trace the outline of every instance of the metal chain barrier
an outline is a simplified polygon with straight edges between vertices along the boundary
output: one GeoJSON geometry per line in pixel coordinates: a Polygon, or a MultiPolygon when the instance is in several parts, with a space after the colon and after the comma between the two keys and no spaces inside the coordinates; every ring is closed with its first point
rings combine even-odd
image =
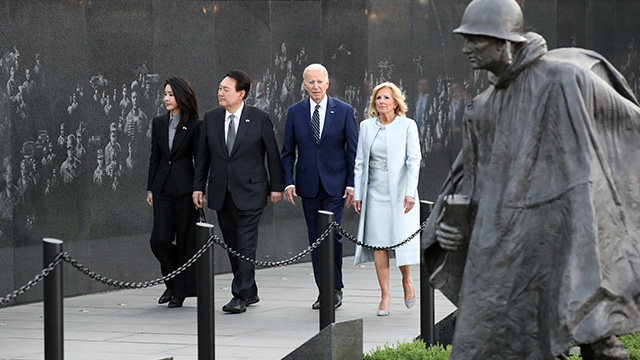
{"type": "Polygon", "coordinates": [[[329,232],[334,229],[341,233],[345,238],[362,247],[373,250],[392,250],[408,243],[421,233],[426,228],[426,219],[416,231],[404,240],[396,244],[386,247],[369,245],[357,240],[357,238],[349,233],[335,221],[331,223],[319,238],[306,249],[297,255],[287,260],[272,262],[268,262],[251,259],[240,253],[236,249],[231,248],[222,240],[215,236],[215,243],[220,246],[230,254],[242,260],[250,263],[256,266],[268,268],[271,267],[277,267],[289,265],[301,258],[305,256],[313,250],[317,248],[324,239],[328,236],[329,232]]]}
{"type": "Polygon", "coordinates": [[[74,259],[73,259],[65,252],[63,256],[64,260],[69,263],[75,268],[92,279],[113,287],[132,289],[138,289],[150,287],[157,285],[175,277],[196,262],[207,250],[214,242],[214,236],[210,237],[205,245],[197,251],[195,255],[184,264],[174,271],[167,275],[157,279],[149,281],[133,283],[114,280],[105,277],[92,271],[88,268],[79,263],[74,259]]]}
{"type": "Polygon", "coordinates": [[[0,308],[6,303],[8,303],[34,286],[41,281],[63,261],[65,254],[60,252],[53,261],[47,267],[43,269],[41,273],[37,275],[31,280],[26,284],[17,290],[12,293],[0,298],[0,308]]]}
{"type": "Polygon", "coordinates": [[[67,262],[75,268],[92,279],[103,283],[107,285],[120,288],[137,289],[145,288],[154,286],[173,278],[195,263],[214,242],[214,238],[212,235],[203,247],[198,250],[195,255],[184,264],[170,274],[154,280],[134,283],[119,281],[107,278],[90,270],[90,269],[78,263],[78,261],[70,257],[66,251],[58,254],[53,262],[32,280],[19,289],[4,297],[0,298],[0,307],[14,299],[28,290],[41,281],[57,266],[63,261],[67,262]]]}
{"type": "Polygon", "coordinates": [[[421,224],[420,228],[404,240],[396,244],[386,247],[369,245],[357,240],[357,238],[352,235],[334,221],[332,224],[343,236],[357,245],[361,246],[361,247],[373,250],[392,250],[396,248],[406,244],[412,240],[422,232],[426,227],[426,220],[421,224]]]}
{"type": "Polygon", "coordinates": [[[329,235],[330,231],[334,230],[338,225],[335,221],[330,224],[320,237],[300,253],[286,260],[271,262],[255,260],[247,257],[236,250],[230,247],[222,240],[215,236],[215,242],[230,254],[242,260],[250,263],[256,266],[265,268],[278,267],[289,265],[308,254],[319,246],[322,242],[329,235]]]}
{"type": "Polygon", "coordinates": [[[300,253],[286,260],[276,261],[262,261],[251,259],[231,248],[222,240],[215,235],[210,237],[205,245],[197,251],[197,253],[184,264],[170,274],[150,281],[138,282],[124,282],[108,278],[96,273],[69,256],[68,252],[64,252],[57,255],[54,261],[33,279],[19,289],[4,297],[0,298],[0,306],[11,301],[31,288],[41,281],[57,266],[63,261],[67,262],[72,266],[90,278],[107,285],[120,288],[135,289],[145,288],[154,286],[173,278],[195,263],[210,246],[214,243],[220,246],[230,254],[256,266],[265,268],[286,266],[295,262],[308,254],[318,247],[331,231],[335,230],[341,233],[345,238],[362,247],[373,250],[391,250],[406,244],[412,240],[424,230],[426,226],[426,221],[422,223],[419,229],[403,241],[391,246],[386,247],[369,245],[357,240],[357,238],[352,235],[334,221],[327,228],[320,237],[300,253]]]}

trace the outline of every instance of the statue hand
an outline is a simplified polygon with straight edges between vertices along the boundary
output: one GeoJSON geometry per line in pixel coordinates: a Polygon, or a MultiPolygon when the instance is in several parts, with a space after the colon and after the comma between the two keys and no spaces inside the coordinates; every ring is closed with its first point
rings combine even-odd
{"type": "Polygon", "coordinates": [[[465,238],[461,230],[455,227],[450,226],[443,222],[440,222],[436,231],[436,238],[442,249],[449,251],[455,251],[459,249],[463,244],[465,238]]]}

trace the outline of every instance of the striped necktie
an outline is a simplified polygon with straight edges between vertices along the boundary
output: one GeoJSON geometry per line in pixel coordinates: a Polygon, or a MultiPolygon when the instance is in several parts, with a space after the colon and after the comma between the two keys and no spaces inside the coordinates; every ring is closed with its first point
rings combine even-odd
{"type": "Polygon", "coordinates": [[[320,106],[319,104],[315,106],[315,109],[312,118],[312,122],[311,122],[313,133],[316,143],[317,144],[319,143],[320,137],[320,123],[319,110],[320,106]]]}

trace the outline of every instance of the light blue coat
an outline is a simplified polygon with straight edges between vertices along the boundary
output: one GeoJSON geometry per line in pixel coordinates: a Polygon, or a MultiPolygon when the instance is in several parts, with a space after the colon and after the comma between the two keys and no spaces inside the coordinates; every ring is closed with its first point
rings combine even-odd
{"type": "MultiPolygon", "coordinates": [[[[401,242],[416,231],[419,227],[419,199],[417,190],[421,158],[421,154],[417,126],[414,120],[408,118],[397,116],[391,125],[386,126],[387,152],[388,179],[392,208],[389,212],[392,222],[394,238],[394,244],[401,242]],[[411,211],[404,215],[403,203],[405,196],[411,196],[415,198],[415,204],[411,211]]],[[[380,128],[376,123],[377,118],[369,118],[361,122],[354,171],[354,200],[362,200],[362,206],[357,235],[358,240],[363,241],[365,215],[367,210],[367,190],[370,152],[373,141],[380,128]]],[[[420,236],[416,236],[412,241],[396,249],[396,264],[399,266],[420,263],[420,236]]],[[[373,252],[357,246],[354,265],[373,260],[373,252]]]]}

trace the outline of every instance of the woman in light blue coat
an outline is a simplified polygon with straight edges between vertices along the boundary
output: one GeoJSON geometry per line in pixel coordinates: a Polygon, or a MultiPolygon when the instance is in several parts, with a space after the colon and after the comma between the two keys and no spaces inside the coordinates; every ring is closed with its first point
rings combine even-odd
{"type": "MultiPolygon", "coordinates": [[[[361,122],[354,171],[354,208],[360,216],[357,239],[369,245],[387,247],[401,242],[419,228],[419,207],[413,206],[419,201],[417,189],[421,156],[417,126],[415,121],[404,116],[407,110],[403,95],[396,85],[387,81],[379,85],[373,90],[369,111],[370,118],[361,122]]],[[[381,291],[381,300],[377,313],[380,316],[388,315],[390,306],[389,275],[389,250],[371,250],[357,246],[355,264],[374,260],[381,291]]],[[[407,308],[411,308],[416,300],[414,287],[410,274],[410,264],[419,264],[419,236],[395,250],[396,264],[400,269],[403,279],[404,301],[407,308]]]]}

